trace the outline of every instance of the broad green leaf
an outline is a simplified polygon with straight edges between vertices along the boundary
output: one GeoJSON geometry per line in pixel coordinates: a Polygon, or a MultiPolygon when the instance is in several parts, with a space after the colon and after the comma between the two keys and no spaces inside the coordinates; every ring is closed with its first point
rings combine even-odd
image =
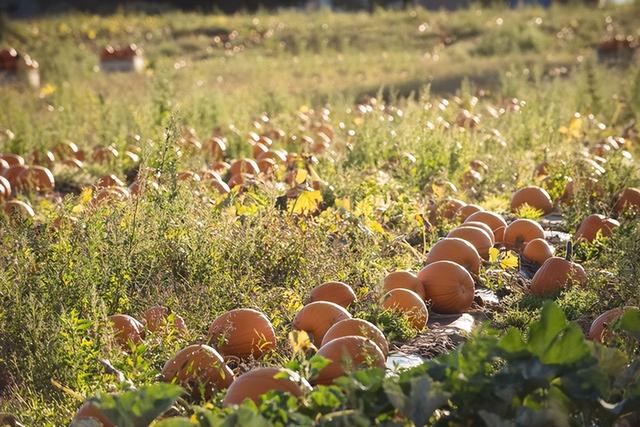
{"type": "Polygon", "coordinates": [[[567,321],[565,316],[561,309],[554,303],[546,303],[543,307],[540,319],[531,325],[529,331],[528,347],[531,352],[538,357],[542,357],[557,336],[567,325],[567,321]]]}
{"type": "Polygon", "coordinates": [[[625,310],[624,314],[620,317],[618,325],[619,328],[624,331],[639,339],[640,339],[640,309],[634,308],[629,309],[625,310]]]}
{"type": "Polygon", "coordinates": [[[519,353],[527,351],[527,346],[523,339],[522,334],[517,328],[511,327],[507,332],[499,341],[499,347],[505,351],[509,353],[519,353]]]}
{"type": "Polygon", "coordinates": [[[591,352],[589,347],[584,337],[582,330],[575,324],[569,324],[566,328],[559,333],[545,351],[540,355],[540,359],[543,363],[550,364],[571,364],[590,356],[591,352]]]}

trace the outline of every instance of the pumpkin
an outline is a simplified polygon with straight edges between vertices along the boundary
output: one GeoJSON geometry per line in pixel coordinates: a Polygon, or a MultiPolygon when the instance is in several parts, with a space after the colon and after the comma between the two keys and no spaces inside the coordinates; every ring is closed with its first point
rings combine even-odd
{"type": "Polygon", "coordinates": [[[327,301],[335,303],[346,308],[357,300],[355,293],[351,287],[343,282],[329,281],[317,286],[313,288],[308,299],[308,302],[323,301],[327,301]]]}
{"type": "Polygon", "coordinates": [[[209,327],[208,336],[209,341],[225,356],[235,356],[242,359],[250,357],[257,359],[267,352],[275,348],[276,339],[273,327],[266,315],[256,310],[243,308],[229,311],[216,318],[209,327]]]}
{"type": "Polygon", "coordinates": [[[49,191],[53,190],[55,183],[54,176],[48,168],[41,166],[30,166],[24,173],[22,177],[23,185],[28,188],[37,191],[49,191]]]}
{"type": "Polygon", "coordinates": [[[362,366],[384,368],[385,364],[385,356],[377,345],[372,341],[360,336],[345,336],[329,341],[318,350],[317,355],[321,356],[331,361],[331,363],[320,370],[316,378],[312,380],[312,384],[328,385],[333,383],[335,379],[362,366]]]}
{"type": "Polygon", "coordinates": [[[213,160],[222,160],[224,157],[224,153],[226,150],[226,144],[223,138],[213,137],[203,143],[203,147],[213,160]]]}
{"type": "Polygon", "coordinates": [[[382,298],[382,307],[395,311],[400,312],[410,320],[413,327],[419,331],[425,328],[428,320],[428,313],[427,308],[422,298],[416,293],[407,289],[397,288],[386,293],[382,298]]]}
{"type": "Polygon", "coordinates": [[[546,260],[535,274],[531,282],[530,291],[535,295],[543,297],[551,295],[563,288],[572,282],[576,282],[580,285],[586,283],[587,279],[586,273],[582,266],[560,257],[551,257],[546,260]]]}
{"type": "Polygon", "coordinates": [[[495,238],[494,234],[492,230],[487,224],[477,221],[469,221],[464,223],[464,227],[469,226],[479,228],[485,231],[490,238],[491,238],[492,244],[495,243],[495,238]]]}
{"type": "Polygon", "coordinates": [[[125,186],[124,182],[120,180],[116,175],[110,174],[111,175],[106,175],[100,178],[96,184],[97,188],[119,187],[123,187],[125,186]]]}
{"type": "Polygon", "coordinates": [[[309,334],[312,341],[316,346],[320,345],[325,334],[329,328],[339,321],[353,317],[346,309],[339,305],[331,302],[323,301],[317,301],[304,306],[297,314],[293,321],[293,327],[298,330],[303,330],[309,334]]]}
{"type": "Polygon", "coordinates": [[[467,311],[473,303],[475,288],[473,279],[469,272],[462,266],[452,261],[437,261],[426,266],[418,273],[418,277],[422,284],[425,290],[425,299],[431,302],[431,307],[435,312],[445,314],[455,314],[467,311]]]}
{"type": "Polygon", "coordinates": [[[538,223],[529,219],[517,219],[508,225],[504,233],[504,242],[507,247],[519,250],[523,248],[529,242],[537,238],[544,239],[544,230],[538,223]]]}
{"type": "Polygon", "coordinates": [[[253,145],[252,150],[252,155],[254,159],[258,159],[259,156],[269,151],[269,148],[263,144],[259,142],[253,145]]]}
{"type": "MultiPolygon", "coordinates": [[[[141,316],[141,322],[149,331],[154,332],[166,329],[168,317],[172,314],[169,308],[160,305],[156,305],[144,311],[141,316]]],[[[183,318],[173,312],[174,323],[173,321],[173,327],[180,332],[188,332],[183,318]]]]}
{"type": "Polygon", "coordinates": [[[179,181],[183,181],[196,183],[201,181],[201,179],[200,175],[192,171],[183,171],[177,174],[177,180],[179,181]]]}
{"type": "Polygon", "coordinates": [[[93,151],[92,156],[92,160],[97,163],[107,163],[116,159],[119,155],[118,151],[112,147],[96,147],[93,151]]]}
{"type": "Polygon", "coordinates": [[[466,203],[460,200],[456,199],[448,199],[439,204],[436,211],[431,213],[432,218],[437,222],[440,218],[444,218],[450,220],[454,218],[458,210],[466,205],[466,203]]]}
{"type": "Polygon", "coordinates": [[[483,208],[475,204],[469,204],[462,207],[457,211],[456,215],[461,221],[465,221],[469,216],[477,212],[483,211],[483,208]]]}
{"type": "Polygon", "coordinates": [[[329,329],[322,340],[322,346],[334,339],[346,336],[361,336],[372,340],[380,349],[386,358],[389,352],[389,347],[385,336],[381,330],[373,324],[363,319],[351,318],[353,319],[345,319],[338,322],[329,329]]]}
{"type": "Polygon", "coordinates": [[[488,172],[489,168],[487,164],[481,160],[477,159],[471,161],[469,165],[471,169],[476,171],[479,172],[488,172]]]}
{"type": "Polygon", "coordinates": [[[527,259],[541,265],[549,258],[552,257],[556,249],[548,243],[545,239],[541,238],[537,238],[528,242],[524,248],[522,255],[527,259]]]}
{"type": "Polygon", "coordinates": [[[271,149],[267,151],[267,152],[259,154],[257,158],[255,159],[258,161],[267,159],[271,159],[278,163],[285,163],[287,158],[287,153],[280,150],[275,150],[271,149]]]}
{"type": "Polygon", "coordinates": [[[211,167],[212,170],[221,174],[226,173],[230,168],[230,164],[226,162],[222,161],[217,161],[212,164],[211,167]]]}
{"type": "Polygon", "coordinates": [[[221,355],[211,347],[207,345],[199,345],[197,344],[188,346],[181,350],[171,359],[165,363],[161,373],[163,380],[167,382],[174,382],[179,384],[187,390],[193,397],[200,397],[201,386],[204,390],[204,398],[208,400],[212,396],[215,391],[229,387],[234,379],[234,374],[224,362],[221,355]]]}
{"type": "Polygon", "coordinates": [[[19,155],[11,153],[7,153],[3,154],[0,154],[0,159],[4,160],[9,166],[10,167],[21,166],[25,166],[25,162],[24,158],[19,155]]]}
{"type": "Polygon", "coordinates": [[[23,201],[17,200],[10,200],[4,203],[4,211],[8,216],[23,218],[23,219],[35,217],[35,213],[31,206],[23,201]]]}
{"type": "Polygon", "coordinates": [[[95,421],[99,425],[103,427],[116,427],[92,402],[88,401],[83,404],[78,410],[75,415],[73,421],[88,420],[95,421]]]}
{"type": "Polygon", "coordinates": [[[297,397],[301,397],[307,392],[311,390],[311,386],[296,373],[288,369],[271,367],[254,368],[238,377],[229,387],[223,401],[223,406],[239,405],[248,398],[258,404],[261,402],[261,397],[268,392],[273,391],[285,392],[297,397]]]}
{"type": "Polygon", "coordinates": [[[245,182],[250,181],[252,175],[244,173],[238,173],[240,174],[232,175],[227,184],[229,188],[232,188],[237,186],[241,186],[245,184],[245,182]]]}
{"type": "Polygon", "coordinates": [[[22,165],[15,165],[17,166],[12,166],[7,170],[5,171],[3,176],[9,181],[14,191],[16,191],[21,188],[24,184],[24,176],[29,167],[22,165]]]}
{"type": "Polygon", "coordinates": [[[450,231],[447,236],[453,238],[453,237],[462,239],[467,241],[475,247],[481,257],[488,260],[489,254],[489,250],[493,245],[491,237],[487,232],[480,228],[468,226],[464,222],[463,226],[458,227],[450,231]]]}
{"type": "Polygon", "coordinates": [[[9,163],[4,160],[0,158],[0,175],[4,176],[5,171],[7,171],[10,167],[9,163]]]}
{"type": "Polygon", "coordinates": [[[524,204],[541,211],[545,214],[550,213],[553,209],[553,204],[550,196],[547,191],[542,188],[535,186],[528,186],[516,191],[512,196],[510,204],[511,210],[513,212],[517,212],[524,204]]]}
{"type": "Polygon", "coordinates": [[[383,290],[387,292],[393,289],[400,288],[408,289],[418,294],[422,298],[424,298],[424,291],[421,284],[414,273],[409,271],[395,271],[387,274],[383,280],[383,290]]]}
{"type": "Polygon", "coordinates": [[[605,328],[610,325],[614,323],[624,312],[624,308],[614,308],[603,313],[596,318],[592,323],[586,338],[590,339],[590,340],[602,343],[604,339],[608,337],[610,334],[605,332],[605,328]]]}
{"type": "Polygon", "coordinates": [[[502,216],[493,212],[485,211],[480,211],[470,215],[470,216],[466,218],[465,222],[482,222],[488,225],[492,230],[494,234],[495,242],[503,242],[503,233],[507,226],[506,222],[502,216]]]}
{"type": "Polygon", "coordinates": [[[144,336],[144,327],[137,319],[125,314],[117,314],[107,317],[114,329],[116,342],[123,348],[129,348],[129,343],[141,344],[144,336]]]}
{"type": "Polygon", "coordinates": [[[448,237],[438,241],[429,251],[427,255],[426,264],[430,264],[434,262],[445,260],[456,262],[461,265],[469,271],[475,274],[479,273],[481,263],[481,259],[475,247],[470,243],[464,239],[452,237],[448,237]]]}
{"type": "Polygon", "coordinates": [[[8,199],[11,196],[12,192],[12,188],[10,183],[7,179],[2,176],[0,176],[0,200],[4,199],[8,199]]]}
{"type": "Polygon", "coordinates": [[[267,174],[273,173],[276,169],[277,167],[276,163],[273,159],[269,158],[264,158],[257,161],[258,169],[259,167],[260,172],[267,174]]]}
{"type": "Polygon", "coordinates": [[[592,214],[585,218],[582,222],[574,236],[575,240],[584,240],[591,243],[595,239],[599,232],[605,237],[610,236],[615,229],[620,226],[620,223],[616,220],[604,216],[599,214],[592,214]]]}
{"type": "Polygon", "coordinates": [[[92,200],[91,201],[91,205],[96,206],[100,206],[108,203],[122,201],[126,200],[129,196],[128,189],[119,187],[110,187],[106,188],[103,188],[96,192],[92,200]]]}
{"type": "Polygon", "coordinates": [[[636,188],[625,188],[620,194],[614,206],[614,211],[619,214],[626,210],[630,209],[636,211],[640,211],[640,189],[636,188]]]}
{"type": "Polygon", "coordinates": [[[259,173],[259,169],[255,161],[252,159],[244,158],[246,159],[239,159],[232,162],[229,169],[229,173],[233,176],[238,174],[243,173],[254,175],[256,175],[259,173]]]}

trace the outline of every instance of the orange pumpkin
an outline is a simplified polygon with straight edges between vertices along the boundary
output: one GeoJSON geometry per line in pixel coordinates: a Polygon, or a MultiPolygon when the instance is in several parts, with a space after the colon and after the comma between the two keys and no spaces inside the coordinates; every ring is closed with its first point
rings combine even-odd
{"type": "Polygon", "coordinates": [[[393,289],[400,288],[408,289],[418,294],[422,298],[424,298],[424,291],[421,284],[414,273],[409,271],[396,271],[388,274],[383,280],[383,290],[387,292],[393,289]]]}
{"type": "Polygon", "coordinates": [[[599,233],[606,237],[611,235],[612,233],[620,224],[617,220],[611,219],[599,214],[592,214],[585,218],[582,222],[574,236],[575,240],[584,240],[591,243],[599,233]]]}
{"type": "Polygon", "coordinates": [[[100,426],[105,427],[115,427],[115,425],[109,421],[105,415],[92,403],[88,401],[83,404],[78,410],[74,417],[73,421],[87,420],[91,420],[97,422],[100,426]]]}
{"type": "Polygon", "coordinates": [[[254,159],[258,159],[259,156],[269,151],[269,148],[263,144],[259,142],[255,143],[252,147],[252,155],[254,159]]]}
{"type": "Polygon", "coordinates": [[[108,317],[109,320],[114,330],[116,342],[123,348],[129,348],[129,343],[139,344],[142,343],[144,335],[144,326],[134,318],[125,314],[117,314],[108,317]]]}
{"type": "Polygon", "coordinates": [[[341,320],[347,319],[353,317],[346,309],[339,305],[331,302],[321,301],[317,301],[304,306],[297,314],[293,322],[293,327],[298,330],[304,330],[309,334],[312,341],[316,346],[320,345],[324,336],[328,329],[336,323],[341,320]]]}
{"type": "Polygon", "coordinates": [[[412,326],[419,331],[425,328],[428,320],[428,313],[427,308],[422,298],[416,293],[407,289],[397,288],[386,293],[382,299],[382,306],[387,309],[403,313],[411,322],[412,326]]]}
{"type": "Polygon", "coordinates": [[[322,346],[334,339],[346,336],[361,336],[371,340],[376,343],[386,357],[388,355],[389,351],[388,343],[382,331],[372,323],[362,319],[353,318],[351,319],[345,319],[338,322],[329,329],[322,340],[322,346]]]}
{"type": "Polygon", "coordinates": [[[285,392],[297,397],[301,397],[307,392],[311,390],[311,386],[302,378],[296,373],[288,369],[271,367],[262,367],[253,369],[238,377],[229,387],[223,402],[224,406],[240,405],[244,401],[248,399],[253,401],[258,405],[261,401],[261,397],[268,392],[273,391],[285,392]],[[286,374],[286,378],[282,377],[286,374]]]}
{"type": "Polygon", "coordinates": [[[273,327],[267,316],[257,310],[249,309],[236,309],[227,312],[215,319],[209,327],[208,336],[209,341],[225,356],[235,356],[243,359],[250,357],[257,359],[267,352],[275,348],[276,339],[273,327]]]}
{"type": "Polygon", "coordinates": [[[538,223],[529,219],[517,219],[508,225],[504,233],[504,243],[509,248],[520,250],[529,242],[537,238],[544,239],[544,230],[538,223]]]}
{"type": "Polygon", "coordinates": [[[605,328],[610,325],[614,323],[624,312],[624,308],[614,308],[603,313],[596,318],[592,323],[589,330],[587,336],[590,340],[602,343],[604,339],[608,337],[610,334],[605,333],[605,328]]]}
{"type": "Polygon", "coordinates": [[[483,211],[483,208],[478,205],[474,204],[469,204],[462,207],[457,211],[456,215],[461,221],[465,221],[469,216],[477,212],[479,212],[483,211]]]}
{"type": "Polygon", "coordinates": [[[447,237],[454,238],[459,238],[467,241],[475,247],[481,257],[488,260],[489,254],[489,250],[493,245],[491,237],[487,232],[480,228],[469,226],[468,227],[465,222],[463,225],[452,230],[448,233],[447,237]]]}
{"type": "Polygon", "coordinates": [[[234,380],[234,374],[224,362],[221,355],[215,350],[209,346],[205,345],[190,345],[178,352],[173,358],[166,362],[162,370],[162,377],[165,382],[174,382],[184,387],[193,397],[200,397],[201,388],[204,392],[204,398],[208,400],[212,396],[215,391],[229,387],[234,380]]]}
{"type": "MultiPolygon", "coordinates": [[[[167,323],[168,317],[172,314],[169,308],[162,306],[156,305],[144,311],[141,316],[141,322],[150,332],[155,332],[167,329],[167,323]]],[[[180,332],[188,332],[183,318],[177,314],[173,314],[174,322],[173,327],[180,332]]]]}
{"type": "Polygon", "coordinates": [[[468,221],[463,224],[464,227],[469,226],[479,228],[485,231],[490,238],[491,238],[492,244],[495,243],[495,238],[494,234],[492,230],[487,224],[477,221],[468,221]]]}
{"type": "Polygon", "coordinates": [[[237,175],[241,173],[251,174],[252,175],[256,175],[259,173],[259,169],[255,161],[252,159],[244,158],[246,159],[240,159],[236,160],[231,163],[229,171],[230,175],[237,175]]]}
{"type": "Polygon", "coordinates": [[[335,303],[346,308],[357,300],[356,295],[352,288],[348,285],[342,282],[330,281],[331,282],[326,282],[313,288],[309,297],[308,302],[323,301],[327,301],[335,303]]]}
{"type": "Polygon", "coordinates": [[[452,220],[460,208],[465,207],[466,203],[460,200],[456,199],[447,199],[438,205],[437,210],[431,214],[435,222],[438,222],[440,218],[444,218],[448,220],[452,220]]]}
{"type": "Polygon", "coordinates": [[[96,185],[98,188],[119,187],[123,187],[125,186],[124,182],[120,180],[116,175],[110,174],[111,175],[106,175],[99,179],[96,185]]]}
{"type": "Polygon", "coordinates": [[[580,265],[559,257],[551,257],[546,260],[535,274],[532,280],[530,288],[531,292],[535,295],[543,297],[551,295],[565,287],[573,281],[581,285],[587,282],[587,278],[585,270],[580,265]]]}
{"type": "Polygon", "coordinates": [[[553,203],[547,191],[542,188],[535,186],[528,186],[516,191],[512,196],[510,205],[512,212],[517,212],[522,206],[527,205],[543,212],[546,214],[550,213],[553,209],[553,203]]]}
{"type": "Polygon", "coordinates": [[[5,202],[4,207],[4,212],[8,215],[12,217],[23,218],[23,219],[35,217],[35,213],[31,206],[23,201],[17,200],[10,200],[5,202]]]}
{"type": "Polygon", "coordinates": [[[468,310],[471,306],[473,302],[475,289],[473,278],[465,268],[455,262],[447,261],[437,261],[426,266],[418,273],[418,277],[422,284],[425,290],[425,298],[431,302],[431,307],[436,313],[451,314],[461,313],[468,310]]]}
{"type": "Polygon", "coordinates": [[[0,154],[0,159],[4,160],[9,166],[10,167],[21,166],[25,166],[25,162],[24,158],[19,155],[11,153],[7,153],[3,154],[0,154]]]}
{"type": "Polygon", "coordinates": [[[426,264],[430,264],[434,262],[446,260],[455,262],[461,265],[474,274],[478,274],[480,269],[481,261],[480,255],[474,246],[466,240],[460,238],[448,237],[438,241],[429,251],[427,255],[426,264]]]}
{"type": "Polygon", "coordinates": [[[10,198],[12,193],[11,185],[8,180],[2,176],[0,176],[0,200],[2,200],[10,198]]]}
{"type": "Polygon", "coordinates": [[[540,238],[536,238],[528,242],[524,248],[522,255],[527,259],[541,265],[549,258],[552,257],[556,249],[548,243],[545,239],[540,238]]]}
{"type": "Polygon", "coordinates": [[[28,188],[37,191],[49,191],[53,190],[55,183],[54,176],[48,168],[41,166],[30,166],[24,173],[22,177],[23,185],[28,188]]]}
{"type": "Polygon", "coordinates": [[[7,170],[5,171],[3,176],[9,181],[14,191],[16,191],[23,187],[24,183],[24,176],[28,169],[28,167],[23,165],[15,165],[17,166],[12,166],[7,170]]]}
{"type": "Polygon", "coordinates": [[[372,341],[360,336],[345,336],[330,341],[323,346],[318,350],[317,354],[331,361],[331,363],[320,370],[316,378],[312,380],[312,384],[328,385],[333,383],[335,379],[362,366],[384,368],[385,364],[385,356],[377,345],[372,341]]]}
{"type": "Polygon", "coordinates": [[[636,188],[627,188],[622,191],[617,200],[614,206],[614,211],[619,214],[626,210],[633,210],[639,213],[640,209],[640,189],[636,188]]]}
{"type": "Polygon", "coordinates": [[[506,222],[502,216],[493,212],[484,211],[480,211],[470,215],[464,222],[476,222],[474,221],[482,222],[486,224],[492,229],[495,238],[495,242],[503,242],[503,233],[507,226],[506,222]]]}

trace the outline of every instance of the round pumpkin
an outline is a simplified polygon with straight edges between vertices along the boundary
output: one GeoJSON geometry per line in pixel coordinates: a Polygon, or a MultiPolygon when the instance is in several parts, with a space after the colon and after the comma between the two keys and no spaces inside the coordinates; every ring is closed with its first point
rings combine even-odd
{"type": "Polygon", "coordinates": [[[12,194],[11,183],[2,176],[0,176],[0,200],[2,200],[10,198],[12,194]]]}
{"type": "Polygon", "coordinates": [[[258,405],[261,401],[261,397],[268,392],[273,391],[285,392],[297,397],[301,397],[312,388],[307,381],[303,379],[296,373],[288,369],[271,367],[263,367],[251,370],[238,377],[228,388],[223,403],[224,406],[239,405],[247,399],[254,401],[258,405]],[[283,378],[284,374],[288,377],[283,378]]]}
{"type": "Polygon", "coordinates": [[[537,238],[544,239],[544,230],[538,223],[529,219],[517,219],[508,225],[504,233],[504,242],[507,247],[519,250],[523,248],[529,242],[537,238]]]}
{"type": "Polygon", "coordinates": [[[427,308],[422,298],[416,293],[407,289],[397,288],[386,293],[382,298],[382,306],[387,309],[403,313],[411,322],[412,326],[419,331],[425,328],[428,320],[428,313],[427,308]]]}
{"type": "Polygon", "coordinates": [[[452,237],[448,237],[438,241],[429,251],[427,255],[426,264],[430,264],[434,262],[446,260],[455,262],[461,265],[472,273],[477,274],[479,273],[481,262],[481,258],[476,249],[473,245],[464,239],[452,237]]]}
{"type": "Polygon", "coordinates": [[[24,173],[22,180],[25,187],[37,191],[49,191],[53,190],[55,183],[54,176],[48,168],[41,166],[30,166],[24,173]]]}
{"type": "Polygon", "coordinates": [[[604,216],[599,214],[593,214],[586,217],[582,222],[574,236],[575,240],[584,240],[591,243],[595,239],[599,232],[606,237],[610,236],[616,228],[620,226],[620,223],[616,220],[604,216]]]}
{"type": "Polygon", "coordinates": [[[103,427],[114,427],[116,426],[107,419],[107,418],[92,402],[88,401],[83,404],[78,410],[75,415],[73,421],[87,420],[91,420],[96,422],[103,427]]]}
{"type": "Polygon", "coordinates": [[[477,221],[468,221],[463,224],[464,227],[469,226],[479,228],[485,231],[490,238],[491,238],[492,244],[495,243],[495,238],[494,234],[492,230],[487,224],[477,221]]]}
{"type": "Polygon", "coordinates": [[[548,243],[545,239],[540,238],[536,238],[528,242],[524,248],[522,255],[527,259],[541,265],[549,258],[552,257],[556,249],[548,243]]]}
{"type": "Polygon", "coordinates": [[[605,333],[605,328],[610,325],[614,323],[624,312],[624,308],[614,308],[603,313],[596,318],[592,323],[589,330],[587,336],[590,340],[602,343],[603,341],[609,334],[605,333]]]}
{"type": "Polygon", "coordinates": [[[327,301],[335,303],[346,308],[357,300],[355,293],[351,287],[343,282],[329,281],[315,287],[312,290],[309,297],[308,302],[323,301],[327,301]]]}
{"type": "Polygon", "coordinates": [[[14,191],[16,191],[23,187],[24,183],[24,177],[29,167],[22,165],[16,165],[11,167],[5,171],[3,176],[9,181],[14,191]]]}
{"type": "Polygon", "coordinates": [[[502,216],[496,213],[487,211],[480,211],[470,215],[464,222],[472,222],[476,221],[485,223],[492,229],[495,238],[495,242],[503,242],[503,233],[507,226],[506,222],[502,216]]]}
{"type": "Polygon", "coordinates": [[[458,210],[456,214],[458,218],[462,221],[464,221],[471,215],[477,212],[479,212],[483,211],[483,208],[478,205],[474,204],[468,204],[458,209],[458,210]]]}
{"type": "Polygon", "coordinates": [[[130,342],[137,344],[141,344],[144,336],[144,326],[137,320],[131,316],[124,314],[117,314],[108,317],[109,320],[115,332],[115,339],[118,344],[124,348],[128,348],[130,342]]]}
{"type": "Polygon", "coordinates": [[[489,250],[493,245],[491,237],[487,232],[480,228],[472,226],[467,226],[465,222],[463,225],[452,230],[448,233],[447,237],[453,238],[453,237],[462,239],[467,241],[475,247],[481,257],[488,260],[489,254],[489,250]]]}
{"type": "Polygon", "coordinates": [[[246,158],[244,159],[238,159],[232,162],[230,166],[229,172],[231,176],[238,175],[244,173],[252,175],[257,175],[260,171],[256,162],[252,159],[246,158]]]}
{"type": "Polygon", "coordinates": [[[162,377],[165,382],[174,382],[181,385],[194,397],[200,397],[201,387],[204,391],[204,395],[205,399],[209,399],[215,391],[227,388],[231,385],[234,380],[234,374],[225,363],[221,355],[210,346],[197,344],[188,346],[178,352],[173,358],[166,362],[162,370],[162,377]]]}
{"type": "Polygon", "coordinates": [[[338,322],[329,329],[322,340],[322,346],[334,339],[346,336],[361,336],[371,340],[376,343],[386,357],[389,352],[389,347],[385,336],[381,330],[373,324],[363,319],[351,318],[353,319],[345,319],[338,322]]]}
{"type": "Polygon", "coordinates": [[[271,323],[265,314],[253,309],[242,308],[229,311],[216,318],[209,327],[208,336],[209,341],[223,356],[235,356],[242,359],[250,357],[257,359],[267,352],[275,348],[276,342],[275,332],[271,323]]]}
{"type": "MultiPolygon", "coordinates": [[[[168,317],[172,314],[169,308],[160,305],[156,305],[144,311],[141,316],[141,322],[150,332],[155,332],[167,329],[167,323],[168,317]]],[[[173,327],[180,332],[188,332],[183,318],[173,312],[174,323],[173,321],[173,327]]]]}
{"type": "Polygon", "coordinates": [[[312,341],[316,346],[320,345],[324,336],[328,329],[340,320],[351,318],[351,314],[343,307],[335,303],[324,301],[317,301],[304,306],[297,314],[293,321],[293,327],[298,330],[303,330],[309,334],[312,341]]]}
{"type": "Polygon", "coordinates": [[[614,206],[614,211],[619,214],[626,210],[633,210],[637,212],[640,212],[640,189],[636,188],[625,188],[619,196],[614,206]]]}
{"type": "Polygon", "coordinates": [[[395,271],[387,274],[383,280],[383,290],[387,292],[393,289],[400,288],[408,289],[418,294],[422,298],[424,298],[424,291],[415,273],[408,271],[395,271]]]}
{"type": "Polygon", "coordinates": [[[344,375],[362,366],[384,368],[385,364],[385,356],[377,345],[372,341],[360,336],[345,336],[329,341],[318,350],[317,354],[331,361],[331,363],[320,370],[316,378],[312,380],[312,384],[328,385],[333,383],[335,379],[344,375]]]}
{"type": "Polygon", "coordinates": [[[466,203],[460,200],[456,199],[447,199],[440,204],[437,208],[436,212],[434,213],[436,222],[440,219],[440,217],[450,220],[454,218],[459,209],[466,205],[466,203]]]}
{"type": "Polygon", "coordinates": [[[551,295],[559,290],[565,288],[570,282],[576,282],[581,285],[587,282],[587,278],[585,270],[580,265],[559,257],[551,257],[546,260],[535,274],[532,280],[530,288],[531,292],[535,295],[543,297],[551,295]]]}
{"type": "Polygon", "coordinates": [[[431,302],[431,307],[435,312],[445,314],[455,314],[467,311],[473,303],[475,288],[473,279],[469,272],[462,266],[452,261],[437,261],[426,266],[418,273],[418,277],[422,284],[425,290],[425,299],[431,302]]]}
{"type": "Polygon", "coordinates": [[[547,191],[542,188],[535,186],[528,186],[516,191],[512,196],[510,204],[511,210],[513,212],[517,212],[522,206],[527,205],[543,212],[546,214],[550,213],[553,209],[553,204],[550,196],[547,191]]]}
{"type": "Polygon", "coordinates": [[[23,219],[35,217],[35,213],[31,206],[23,201],[17,200],[10,200],[5,202],[4,207],[4,212],[8,215],[14,217],[23,218],[23,219]]]}
{"type": "Polygon", "coordinates": [[[10,167],[21,166],[25,166],[26,163],[23,157],[19,155],[11,153],[7,153],[3,154],[0,154],[0,159],[4,160],[9,166],[10,167]]]}
{"type": "Polygon", "coordinates": [[[124,182],[121,180],[116,176],[112,174],[108,175],[106,175],[100,178],[96,184],[98,188],[121,187],[125,186],[124,182]]]}

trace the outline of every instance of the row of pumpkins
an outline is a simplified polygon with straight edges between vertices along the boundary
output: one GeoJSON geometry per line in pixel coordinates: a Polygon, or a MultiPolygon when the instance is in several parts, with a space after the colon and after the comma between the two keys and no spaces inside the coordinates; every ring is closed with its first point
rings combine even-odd
{"type": "MultiPolygon", "coordinates": [[[[308,381],[291,371],[277,367],[261,367],[252,369],[236,378],[234,372],[225,364],[225,359],[257,360],[276,348],[276,334],[266,314],[247,308],[232,310],[216,318],[209,326],[207,344],[193,344],[182,349],[163,366],[161,377],[164,381],[179,383],[195,397],[210,398],[216,391],[226,389],[224,406],[236,405],[249,398],[257,402],[267,391],[278,390],[300,397],[315,385],[327,385],[353,368],[363,366],[384,367],[389,351],[389,345],[382,331],[370,322],[352,317],[347,308],[356,301],[356,295],[351,287],[341,282],[327,282],[312,289],[306,304],[297,314],[292,323],[293,328],[307,333],[318,354],[329,360],[330,364],[319,371],[318,375],[308,381]]],[[[479,209],[469,212],[468,205],[458,207],[457,216],[464,221],[430,249],[424,267],[416,274],[409,271],[398,271],[388,274],[383,281],[384,294],[380,301],[381,307],[397,312],[408,319],[416,330],[424,330],[430,317],[427,305],[436,313],[464,313],[472,308],[475,291],[474,275],[478,274],[483,261],[488,259],[490,248],[499,245],[516,251],[539,266],[531,282],[530,291],[536,295],[547,296],[572,283],[585,284],[587,277],[581,265],[553,255],[554,249],[544,238],[544,231],[538,223],[527,219],[517,219],[508,224],[500,214],[479,209]]],[[[183,319],[164,307],[156,306],[144,312],[139,321],[125,314],[112,315],[110,320],[115,329],[117,342],[126,350],[133,343],[141,344],[147,331],[156,332],[166,327],[168,318],[174,319],[172,327],[179,331],[187,331],[183,319]]],[[[585,219],[576,234],[577,238],[591,241],[598,233],[609,235],[618,222],[594,214],[585,219]]],[[[536,187],[526,187],[512,196],[512,209],[516,210],[524,203],[534,206],[549,197],[544,190],[536,187]]],[[[622,314],[623,308],[607,311],[594,321],[589,332],[589,339],[602,341],[607,325],[622,314]]],[[[78,411],[76,419],[94,417],[105,426],[113,425],[88,401],[78,411]]],[[[632,201],[625,205],[640,207],[632,201]]]]}

